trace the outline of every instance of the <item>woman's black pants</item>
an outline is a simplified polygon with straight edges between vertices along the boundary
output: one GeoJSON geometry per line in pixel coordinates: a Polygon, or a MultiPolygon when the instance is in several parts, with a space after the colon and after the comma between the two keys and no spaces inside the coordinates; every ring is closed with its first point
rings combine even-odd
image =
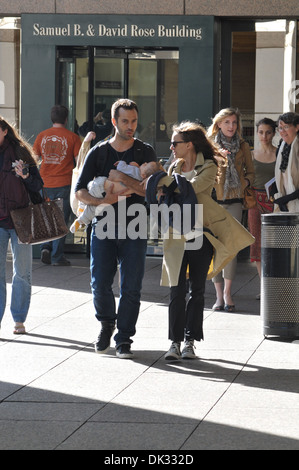
{"type": "Polygon", "coordinates": [[[207,275],[213,254],[213,246],[203,234],[203,243],[201,248],[196,250],[185,250],[180,271],[178,285],[170,288],[169,319],[169,339],[175,342],[180,342],[184,340],[195,340],[200,341],[203,337],[203,319],[205,286],[207,275]],[[189,297],[187,301],[186,274],[189,265],[189,297]]]}

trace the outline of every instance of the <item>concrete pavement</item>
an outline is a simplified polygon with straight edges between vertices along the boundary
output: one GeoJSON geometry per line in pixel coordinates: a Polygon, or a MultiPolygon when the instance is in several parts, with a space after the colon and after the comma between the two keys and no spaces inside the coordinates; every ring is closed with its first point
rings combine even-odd
{"type": "MultiPolygon", "coordinates": [[[[12,335],[13,324],[8,306],[0,330],[0,449],[67,450],[102,450],[103,458],[113,459],[127,451],[130,456],[134,450],[182,452],[193,455],[199,450],[236,450],[271,449],[299,450],[299,340],[263,337],[258,302],[255,298],[259,291],[259,280],[254,266],[246,260],[238,261],[238,274],[233,286],[236,313],[215,312],[211,310],[215,297],[212,282],[207,282],[204,327],[205,341],[196,344],[199,359],[167,363],[163,357],[170,344],[167,338],[167,317],[168,289],[160,287],[161,258],[147,258],[140,315],[132,349],[135,356],[134,360],[116,359],[114,347],[104,356],[95,354],[93,344],[99,332],[99,325],[94,316],[90,287],[89,262],[84,255],[72,255],[72,267],[56,267],[43,265],[39,260],[34,260],[32,302],[26,326],[28,334],[20,336],[12,335]]],[[[11,279],[11,261],[8,257],[7,265],[8,279],[11,279]]],[[[118,283],[116,278],[114,291],[118,294],[118,283]]]]}

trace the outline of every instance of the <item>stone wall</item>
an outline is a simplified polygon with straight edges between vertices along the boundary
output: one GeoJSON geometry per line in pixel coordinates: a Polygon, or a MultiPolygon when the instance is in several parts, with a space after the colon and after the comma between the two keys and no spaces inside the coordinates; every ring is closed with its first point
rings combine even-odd
{"type": "Polygon", "coordinates": [[[289,18],[299,17],[299,4],[298,0],[289,0],[285,2],[278,0],[178,0],[150,0],[148,3],[143,0],[62,0],[0,0],[0,11],[2,16],[9,15],[19,15],[23,13],[78,14],[135,14],[145,15],[149,14],[182,15],[209,15],[232,18],[235,17],[244,17],[289,18]]]}

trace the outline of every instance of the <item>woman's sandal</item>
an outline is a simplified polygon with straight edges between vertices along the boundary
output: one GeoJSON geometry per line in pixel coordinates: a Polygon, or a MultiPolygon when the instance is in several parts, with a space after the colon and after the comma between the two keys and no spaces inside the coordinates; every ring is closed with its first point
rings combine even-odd
{"type": "Polygon", "coordinates": [[[20,323],[16,323],[15,326],[13,333],[14,334],[18,335],[23,334],[25,334],[26,333],[24,324],[20,323]]]}
{"type": "Polygon", "coordinates": [[[231,312],[229,313],[235,312],[235,305],[233,305],[225,304],[224,309],[226,312],[231,312]]]}
{"type": "Polygon", "coordinates": [[[219,312],[224,311],[224,305],[217,305],[215,304],[212,308],[213,311],[219,312]]]}

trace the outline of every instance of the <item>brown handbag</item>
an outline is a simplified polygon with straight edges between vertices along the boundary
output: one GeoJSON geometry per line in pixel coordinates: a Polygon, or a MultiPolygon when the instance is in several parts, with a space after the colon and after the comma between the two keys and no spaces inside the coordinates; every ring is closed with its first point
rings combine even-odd
{"type": "Polygon", "coordinates": [[[30,244],[32,245],[46,242],[61,238],[68,234],[68,228],[65,222],[63,212],[59,206],[63,201],[61,198],[56,200],[45,200],[38,204],[34,204],[30,203],[28,207],[12,210],[10,213],[14,226],[16,232],[20,242],[24,244],[30,244]]]}
{"type": "Polygon", "coordinates": [[[256,206],[256,199],[255,192],[253,188],[248,186],[244,190],[244,192],[243,205],[245,209],[250,209],[256,206]]]}

